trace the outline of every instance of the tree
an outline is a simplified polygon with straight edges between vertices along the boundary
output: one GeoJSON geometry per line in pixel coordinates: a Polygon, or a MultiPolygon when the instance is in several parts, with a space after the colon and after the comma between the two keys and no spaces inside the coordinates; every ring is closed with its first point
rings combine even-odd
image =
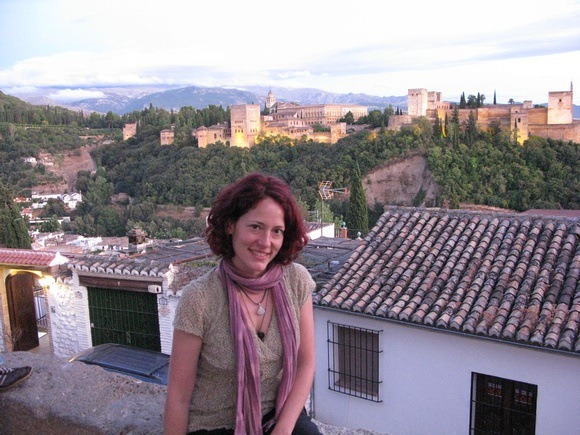
{"type": "Polygon", "coordinates": [[[478,103],[476,102],[478,101],[476,96],[472,94],[470,94],[467,99],[467,106],[470,108],[476,108],[478,103]]]}
{"type": "Polygon", "coordinates": [[[105,121],[109,129],[111,129],[115,120],[115,115],[111,112],[113,111],[109,111],[105,116],[105,121]]]}
{"type": "Polygon", "coordinates": [[[436,139],[443,138],[443,128],[439,116],[436,116],[435,122],[433,126],[433,137],[436,139]]]}
{"type": "Polygon", "coordinates": [[[451,127],[450,131],[451,141],[454,147],[458,147],[459,146],[460,138],[460,128],[459,111],[457,107],[455,107],[452,114],[451,123],[451,127]]]}
{"type": "Polygon", "coordinates": [[[362,177],[358,163],[355,163],[351,180],[351,191],[346,223],[348,228],[358,231],[363,235],[368,234],[368,209],[365,195],[362,183],[362,177]]]}
{"type": "Polygon", "coordinates": [[[60,229],[60,225],[58,221],[57,215],[53,215],[47,220],[41,223],[40,227],[40,231],[43,232],[49,233],[58,231],[60,229]]]}
{"type": "Polygon", "coordinates": [[[466,124],[465,133],[467,144],[471,147],[477,138],[478,134],[478,130],[477,121],[473,111],[470,111],[467,123],[466,124]]]}
{"type": "Polygon", "coordinates": [[[12,191],[2,183],[0,181],[0,245],[9,248],[31,249],[31,241],[24,218],[22,218],[18,209],[14,204],[12,191]]]}
{"type": "Polygon", "coordinates": [[[464,109],[465,108],[467,104],[465,96],[465,93],[463,92],[460,98],[459,108],[462,109],[464,109]]]}
{"type": "Polygon", "coordinates": [[[351,125],[355,123],[354,116],[352,112],[350,110],[344,117],[339,120],[341,122],[345,122],[349,125],[351,125]]]}
{"type": "Polygon", "coordinates": [[[42,211],[40,217],[45,218],[49,218],[53,216],[60,217],[68,215],[64,202],[60,199],[50,198],[45,206],[42,211]]]}

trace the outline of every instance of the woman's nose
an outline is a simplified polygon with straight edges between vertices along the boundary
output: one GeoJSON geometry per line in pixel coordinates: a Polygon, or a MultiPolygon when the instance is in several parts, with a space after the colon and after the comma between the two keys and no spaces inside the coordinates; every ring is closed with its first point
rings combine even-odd
{"type": "Polygon", "coordinates": [[[270,243],[270,234],[267,232],[265,232],[261,234],[258,240],[259,244],[263,246],[268,246],[270,243]]]}

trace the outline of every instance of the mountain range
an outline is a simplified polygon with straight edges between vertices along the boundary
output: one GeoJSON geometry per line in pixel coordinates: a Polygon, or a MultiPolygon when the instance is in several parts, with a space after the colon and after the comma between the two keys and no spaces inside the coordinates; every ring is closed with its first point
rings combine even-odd
{"type": "Polygon", "coordinates": [[[234,104],[247,104],[252,103],[264,105],[268,92],[273,91],[277,101],[294,102],[306,105],[317,104],[358,104],[381,110],[390,106],[407,110],[407,95],[399,96],[381,97],[364,94],[342,94],[323,91],[318,89],[251,86],[240,89],[227,87],[211,87],[193,86],[181,87],[161,86],[134,86],[105,88],[89,87],[75,90],[79,95],[88,94],[97,95],[92,98],[85,98],[63,102],[58,96],[63,92],[63,88],[38,88],[33,91],[7,92],[34,105],[56,105],[87,112],[107,113],[109,111],[121,115],[135,110],[139,111],[151,105],[168,110],[178,110],[182,107],[191,106],[197,109],[202,109],[212,105],[230,106],[234,104]]]}
{"type": "MultiPolygon", "coordinates": [[[[153,85],[135,86],[103,87],[94,87],[78,88],[73,90],[53,87],[37,88],[32,91],[19,91],[5,92],[32,104],[39,105],[61,106],[74,110],[82,110],[87,113],[95,112],[104,114],[110,111],[120,115],[134,111],[139,111],[152,105],[157,108],[177,111],[182,107],[190,106],[199,109],[214,105],[226,107],[236,104],[247,104],[252,103],[264,105],[268,92],[272,91],[277,101],[294,102],[305,105],[324,104],[359,104],[369,108],[382,110],[390,106],[407,111],[407,95],[382,97],[359,93],[334,93],[312,88],[294,88],[255,86],[249,86],[241,88],[222,87],[153,85]],[[62,98],[63,94],[68,96],[65,102],[62,98]],[[91,98],[82,97],[90,94],[91,98]],[[73,98],[78,95],[78,99],[73,98]]],[[[580,106],[573,104],[573,119],[580,119],[580,106]]],[[[547,106],[547,102],[541,105],[547,106]]]]}

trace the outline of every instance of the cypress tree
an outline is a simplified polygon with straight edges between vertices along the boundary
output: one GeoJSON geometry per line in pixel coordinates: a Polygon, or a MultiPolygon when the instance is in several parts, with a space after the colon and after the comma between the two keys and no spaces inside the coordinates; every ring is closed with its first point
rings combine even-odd
{"type": "Polygon", "coordinates": [[[351,178],[351,188],[350,199],[346,222],[349,229],[353,230],[360,231],[361,235],[366,235],[368,232],[368,209],[366,199],[364,192],[360,170],[358,163],[355,163],[354,169],[351,178]]]}
{"type": "Polygon", "coordinates": [[[0,182],[0,246],[11,248],[31,249],[31,239],[28,233],[27,226],[18,209],[13,202],[13,194],[5,185],[0,182]]]}
{"type": "Polygon", "coordinates": [[[465,93],[463,92],[460,98],[459,108],[462,109],[464,109],[465,108],[467,104],[465,96],[465,93]]]}

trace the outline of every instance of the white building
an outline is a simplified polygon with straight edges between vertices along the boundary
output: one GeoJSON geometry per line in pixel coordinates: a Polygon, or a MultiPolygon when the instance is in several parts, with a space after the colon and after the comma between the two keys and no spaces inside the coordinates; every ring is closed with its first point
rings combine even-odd
{"type": "Polygon", "coordinates": [[[580,226],[577,220],[409,209],[395,209],[386,212],[360,246],[333,277],[314,297],[315,309],[317,358],[313,400],[316,419],[338,426],[365,429],[392,434],[536,433],[541,434],[576,434],[580,425],[580,296],[578,292],[580,276],[580,226]]]}
{"type": "Polygon", "coordinates": [[[63,202],[65,206],[72,210],[76,208],[79,203],[82,202],[82,196],[80,193],[50,194],[38,194],[32,193],[32,202],[31,207],[34,209],[41,209],[45,207],[50,199],[59,200],[63,202]]]}

